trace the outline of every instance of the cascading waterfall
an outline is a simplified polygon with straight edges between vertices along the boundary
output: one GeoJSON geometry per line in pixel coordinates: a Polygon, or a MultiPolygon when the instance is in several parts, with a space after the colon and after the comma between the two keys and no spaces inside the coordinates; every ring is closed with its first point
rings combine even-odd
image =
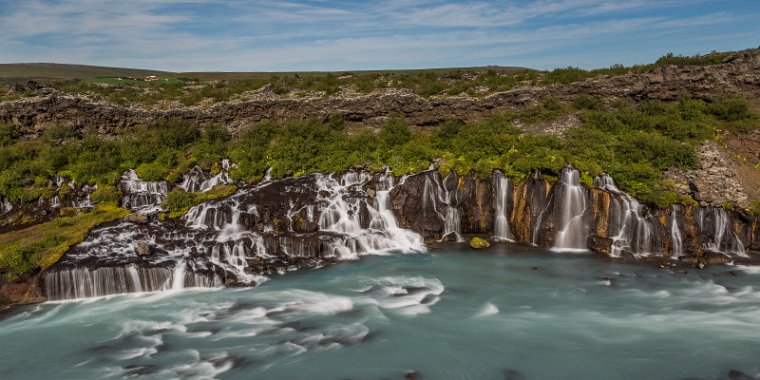
{"type": "Polygon", "coordinates": [[[710,251],[735,254],[741,256],[746,257],[745,247],[741,240],[732,227],[730,217],[724,208],[701,208],[697,209],[697,223],[699,228],[709,239],[705,245],[705,249],[710,251]],[[708,223],[708,219],[711,219],[711,223],[708,223]]]}
{"type": "Polygon", "coordinates": [[[388,194],[392,188],[392,178],[385,174],[378,179],[379,187],[388,190],[377,190],[375,194],[376,200],[376,208],[369,204],[361,197],[352,196],[352,192],[358,191],[364,183],[368,182],[371,178],[366,172],[348,172],[337,181],[333,175],[327,176],[319,176],[316,182],[319,194],[328,194],[319,198],[320,204],[327,204],[318,210],[320,215],[318,223],[320,230],[338,233],[342,238],[337,241],[330,243],[333,254],[342,259],[350,259],[365,254],[379,254],[395,251],[403,252],[416,251],[424,251],[424,245],[421,237],[414,232],[400,229],[391,211],[387,209],[388,194]],[[370,224],[368,229],[362,228],[360,218],[362,205],[366,206],[369,216],[370,224]]]}
{"type": "Polygon", "coordinates": [[[123,174],[118,188],[124,193],[122,200],[122,206],[128,209],[143,212],[147,212],[156,211],[161,209],[161,204],[168,193],[168,184],[164,181],[145,181],[140,179],[134,170],[130,169],[123,174]]]}
{"type": "Polygon", "coordinates": [[[652,224],[643,213],[643,206],[631,196],[616,187],[614,180],[607,174],[594,178],[594,185],[606,191],[615,196],[610,206],[611,210],[611,216],[609,221],[610,231],[616,231],[615,235],[610,237],[613,241],[610,254],[615,257],[620,256],[625,250],[635,255],[647,255],[651,253],[653,232],[652,224]]]}
{"type": "Polygon", "coordinates": [[[570,167],[566,167],[562,172],[559,180],[555,188],[555,206],[559,211],[558,230],[555,240],[554,248],[560,250],[586,250],[587,246],[588,225],[583,218],[587,208],[586,191],[580,184],[580,175],[579,171],[570,167]]]}
{"type": "MultiPolygon", "coordinates": [[[[161,291],[191,287],[214,287],[229,283],[254,285],[265,280],[254,266],[264,263],[278,272],[297,267],[292,264],[323,257],[344,260],[367,254],[384,254],[395,251],[425,251],[422,237],[411,231],[400,228],[388,206],[388,197],[395,180],[388,173],[372,176],[364,172],[352,172],[341,175],[315,175],[274,182],[267,181],[223,199],[194,206],[181,220],[185,225],[169,224],[156,221],[146,224],[123,223],[93,230],[86,240],[75,247],[44,275],[44,291],[49,299],[83,298],[130,292],[161,291]],[[273,210],[281,210],[281,205],[270,202],[283,202],[293,209],[287,211],[286,217],[291,217],[302,209],[309,222],[318,226],[317,231],[307,234],[296,233],[291,225],[273,225],[277,216],[271,214],[273,210]],[[372,180],[376,188],[373,198],[362,188],[372,180]],[[274,198],[261,198],[263,194],[273,194],[274,198]],[[264,209],[268,219],[263,219],[260,209],[264,209]],[[289,191],[294,185],[299,191],[289,191]],[[268,186],[278,186],[274,191],[268,186]]],[[[162,188],[155,188],[143,181],[135,180],[127,186],[133,190],[157,194],[162,188]]]]}
{"type": "Polygon", "coordinates": [[[86,268],[74,268],[47,272],[44,278],[44,286],[48,300],[58,300],[97,297],[123,293],[163,291],[188,287],[214,287],[222,285],[218,279],[213,276],[185,272],[183,262],[178,262],[174,268],[160,267],[139,267],[135,265],[130,265],[119,267],[102,267],[94,269],[86,268]]]}
{"type": "Polygon", "coordinates": [[[6,213],[12,211],[14,207],[12,203],[7,199],[5,198],[1,198],[0,201],[0,213],[6,213]]]}
{"type": "Polygon", "coordinates": [[[197,167],[192,169],[191,171],[183,175],[183,181],[177,186],[188,192],[205,192],[218,185],[225,184],[230,184],[234,182],[229,173],[229,170],[238,166],[227,159],[221,160],[221,168],[220,172],[213,176],[209,173],[205,172],[197,167]]]}
{"type": "Polygon", "coordinates": [[[452,171],[442,180],[437,171],[432,170],[425,176],[425,180],[423,188],[423,211],[427,213],[431,211],[437,214],[440,219],[443,223],[444,228],[441,237],[441,242],[450,236],[454,237],[456,241],[460,242],[465,240],[461,237],[461,219],[459,213],[459,209],[455,206],[459,203],[456,187],[452,189],[447,189],[445,185],[451,179],[456,180],[456,176],[452,171]],[[439,205],[442,205],[443,213],[439,209],[439,205]]]}
{"type": "Polygon", "coordinates": [[[683,241],[680,229],[678,225],[677,207],[674,205],[672,208],[670,217],[671,233],[671,257],[677,260],[679,256],[683,255],[683,241]]]}
{"type": "MultiPolygon", "coordinates": [[[[51,186],[56,187],[56,194],[47,201],[48,208],[57,209],[69,206],[78,209],[92,208],[95,206],[90,198],[90,194],[97,189],[97,185],[84,185],[78,189],[74,181],[58,175],[53,178],[50,182],[51,186]],[[64,191],[69,194],[63,200],[60,195],[64,191]]],[[[45,206],[46,203],[42,196],[37,203],[41,206],[45,206]]]]}
{"type": "Polygon", "coordinates": [[[495,212],[494,219],[494,230],[493,239],[497,241],[514,241],[509,222],[510,212],[510,199],[512,191],[510,178],[500,171],[495,171],[493,175],[494,195],[494,208],[495,212]]]}

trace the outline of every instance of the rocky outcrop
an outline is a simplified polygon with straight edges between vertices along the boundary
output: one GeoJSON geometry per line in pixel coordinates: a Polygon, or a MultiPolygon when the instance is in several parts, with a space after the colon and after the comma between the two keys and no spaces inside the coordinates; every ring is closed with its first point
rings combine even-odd
{"type": "Polygon", "coordinates": [[[651,209],[617,188],[609,176],[596,177],[593,188],[579,184],[577,170],[566,166],[553,184],[537,173],[510,186],[497,186],[491,181],[506,181],[503,173],[495,172],[491,180],[431,170],[404,177],[353,171],[338,175],[307,175],[242,187],[235,195],[197,205],[180,219],[134,216],[93,230],[83,242],[73,247],[60,261],[20,286],[0,286],[0,299],[57,299],[95,296],[126,292],[151,291],[185,287],[257,285],[263,275],[316,267],[366,254],[381,254],[394,251],[424,250],[423,241],[467,241],[467,237],[490,235],[497,241],[511,240],[561,251],[588,250],[610,257],[679,262],[700,266],[731,262],[760,263],[760,218],[716,207],[674,205],[665,209],[651,209]],[[503,217],[500,228],[508,228],[496,235],[496,220],[503,217]],[[34,286],[38,277],[41,288],[34,286]]]}
{"type": "MultiPolygon", "coordinates": [[[[492,189],[486,198],[492,202],[484,205],[477,193],[470,190],[475,182],[472,178],[458,176],[453,172],[444,177],[436,171],[428,171],[407,178],[391,191],[391,207],[403,227],[414,230],[429,239],[446,240],[447,236],[493,233],[493,223],[478,222],[492,227],[490,231],[475,228],[465,215],[475,209],[484,210],[476,220],[495,219],[496,199],[505,195],[513,206],[508,214],[509,234],[518,242],[564,250],[591,250],[607,256],[645,259],[672,259],[690,262],[715,263],[728,260],[750,261],[759,259],[751,253],[760,246],[760,218],[716,207],[675,205],[666,209],[651,209],[617,188],[609,176],[601,176],[596,179],[594,187],[568,191],[568,187],[583,186],[577,183],[559,182],[552,184],[537,174],[519,182],[513,187],[490,187],[509,194],[496,194],[492,189]],[[578,235],[569,239],[566,234],[578,235]]],[[[575,170],[568,166],[559,177],[573,178],[562,174],[575,170]]]]}
{"type": "Polygon", "coordinates": [[[720,149],[717,143],[705,140],[697,150],[700,166],[697,170],[685,171],[673,168],[665,172],[665,177],[673,182],[676,190],[679,194],[690,196],[703,206],[710,206],[717,207],[727,204],[735,204],[743,209],[749,206],[748,196],[742,184],[741,176],[737,173],[737,166],[724,150],[720,149]]]}
{"type": "MultiPolygon", "coordinates": [[[[0,103],[0,120],[12,121],[24,135],[36,135],[48,124],[57,123],[73,125],[83,130],[109,134],[134,126],[168,118],[189,121],[198,124],[221,124],[233,129],[266,119],[279,120],[327,119],[335,116],[351,122],[376,123],[391,117],[402,118],[410,124],[422,126],[436,124],[449,119],[474,120],[481,119],[493,113],[527,105],[551,97],[563,100],[569,100],[580,94],[612,98],[675,100],[686,94],[696,98],[708,99],[727,92],[760,93],[760,50],[754,49],[735,53],[717,66],[658,66],[648,72],[610,77],[603,76],[577,83],[544,87],[524,87],[480,98],[462,96],[425,98],[406,91],[390,90],[364,95],[358,94],[297,98],[277,95],[270,92],[258,93],[233,101],[215,104],[209,107],[181,107],[166,109],[146,109],[116,105],[91,96],[63,93],[55,91],[38,91],[38,96],[0,103]]],[[[564,124],[572,125],[572,120],[567,120],[564,124]]]]}

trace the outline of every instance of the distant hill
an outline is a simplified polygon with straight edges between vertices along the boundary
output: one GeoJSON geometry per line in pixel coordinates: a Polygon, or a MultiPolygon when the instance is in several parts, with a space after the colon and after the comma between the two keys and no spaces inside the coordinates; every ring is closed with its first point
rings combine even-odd
{"type": "Polygon", "coordinates": [[[45,63],[16,63],[12,64],[0,64],[0,78],[7,79],[63,80],[76,79],[89,79],[99,77],[117,77],[136,76],[159,75],[174,75],[174,74],[161,71],[140,69],[108,67],[67,64],[45,63]]]}
{"type": "MultiPolygon", "coordinates": [[[[295,74],[306,75],[328,73],[315,71],[307,72],[171,72],[154,70],[83,65],[47,63],[15,63],[11,64],[0,64],[0,79],[7,81],[20,80],[64,80],[79,79],[83,80],[102,77],[123,77],[134,76],[138,77],[152,75],[163,76],[197,78],[203,80],[230,80],[259,79],[273,75],[295,74]]],[[[459,69],[471,71],[480,71],[493,70],[501,72],[513,72],[525,70],[525,68],[517,67],[493,66],[484,66],[482,67],[448,68],[414,69],[394,70],[336,71],[335,74],[349,73],[407,73],[431,71],[436,72],[449,71],[459,69]]]]}

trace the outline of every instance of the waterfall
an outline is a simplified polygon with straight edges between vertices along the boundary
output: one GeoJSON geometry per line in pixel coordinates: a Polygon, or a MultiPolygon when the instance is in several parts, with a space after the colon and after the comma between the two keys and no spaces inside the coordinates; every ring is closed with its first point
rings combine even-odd
{"type": "Polygon", "coordinates": [[[13,205],[8,199],[4,198],[0,198],[0,213],[6,213],[12,211],[14,207],[13,205]]]}
{"type": "Polygon", "coordinates": [[[587,208],[586,191],[579,183],[580,175],[579,171],[571,167],[567,167],[562,170],[559,181],[555,186],[555,193],[554,197],[555,203],[554,207],[559,210],[558,219],[558,230],[555,240],[554,248],[560,250],[587,250],[587,245],[588,225],[584,219],[584,215],[587,208]]]}
{"type": "Polygon", "coordinates": [[[494,232],[493,239],[499,241],[513,241],[513,237],[509,223],[510,211],[510,199],[512,192],[510,178],[500,171],[495,171],[493,175],[494,197],[494,208],[495,212],[494,219],[494,232]]]}
{"type": "MultiPolygon", "coordinates": [[[[239,191],[232,196],[194,206],[179,221],[136,224],[127,221],[93,230],[85,241],[75,246],[56,264],[44,273],[45,293],[49,299],[84,298],[120,293],[160,291],[193,287],[216,287],[226,283],[256,285],[266,279],[261,274],[290,270],[303,266],[319,264],[321,259],[344,260],[367,254],[382,254],[426,250],[421,236],[411,231],[400,228],[389,206],[389,195],[394,186],[394,178],[388,172],[373,176],[365,172],[351,171],[342,175],[313,175],[261,183],[239,191]],[[294,231],[292,217],[297,214],[303,215],[316,231],[304,233],[294,231]],[[372,198],[364,188],[373,185],[375,190],[372,198]]],[[[136,180],[128,185],[131,190],[153,193],[158,185],[136,180]]]]}
{"type": "Polygon", "coordinates": [[[595,178],[594,185],[614,195],[610,208],[610,216],[609,221],[610,231],[616,231],[616,235],[610,236],[613,242],[611,249],[611,256],[619,257],[625,250],[635,255],[647,255],[651,253],[653,230],[652,224],[644,214],[643,206],[634,198],[616,187],[614,180],[607,174],[595,178]]]}
{"type": "Polygon", "coordinates": [[[183,181],[177,186],[188,192],[205,192],[218,185],[225,184],[230,184],[234,182],[229,173],[229,170],[238,166],[227,159],[221,161],[221,171],[214,176],[196,167],[183,175],[183,181]]]}
{"type": "Polygon", "coordinates": [[[730,218],[726,210],[722,208],[709,207],[711,208],[701,208],[697,209],[697,221],[699,229],[708,239],[705,245],[705,249],[709,251],[734,254],[741,256],[746,257],[745,248],[741,240],[732,227],[730,218]]]}
{"type": "Polygon", "coordinates": [[[168,193],[168,184],[164,181],[144,181],[139,178],[134,170],[130,169],[123,174],[118,187],[123,192],[122,205],[125,208],[141,212],[151,212],[161,209],[161,204],[168,193]]]}
{"type": "Polygon", "coordinates": [[[453,236],[457,242],[461,242],[465,240],[461,237],[461,220],[459,210],[456,206],[459,202],[457,195],[456,182],[457,178],[455,172],[450,172],[442,181],[439,173],[436,171],[429,171],[425,177],[425,181],[423,187],[423,212],[433,211],[443,223],[443,231],[440,242],[444,240],[449,236],[453,236]],[[446,184],[452,180],[455,182],[452,189],[447,189],[446,184]],[[444,211],[439,211],[441,207],[444,211]]]}
{"type": "Polygon", "coordinates": [[[683,255],[683,241],[680,229],[678,225],[677,207],[674,205],[672,208],[670,217],[671,231],[671,257],[674,259],[678,259],[679,256],[683,255]]]}
{"type": "Polygon", "coordinates": [[[138,267],[134,265],[119,267],[102,267],[94,269],[84,268],[75,268],[46,272],[44,279],[44,289],[48,300],[58,300],[97,297],[125,293],[162,291],[186,287],[213,287],[222,285],[216,277],[199,274],[192,274],[188,280],[184,272],[175,269],[162,267],[138,267]]]}
{"type": "Polygon", "coordinates": [[[424,245],[421,237],[414,232],[400,229],[392,213],[387,207],[388,195],[393,186],[393,179],[386,173],[378,178],[379,187],[387,190],[377,190],[375,194],[375,207],[361,197],[352,196],[353,192],[358,191],[371,177],[364,172],[348,172],[336,180],[333,175],[329,176],[318,176],[316,183],[319,194],[326,194],[319,196],[320,204],[327,204],[317,210],[320,215],[318,223],[321,231],[335,232],[341,235],[342,239],[330,243],[331,249],[339,258],[350,259],[365,254],[378,254],[393,251],[424,251],[424,245]],[[365,206],[369,215],[369,229],[362,228],[360,218],[362,206],[365,206]]]}

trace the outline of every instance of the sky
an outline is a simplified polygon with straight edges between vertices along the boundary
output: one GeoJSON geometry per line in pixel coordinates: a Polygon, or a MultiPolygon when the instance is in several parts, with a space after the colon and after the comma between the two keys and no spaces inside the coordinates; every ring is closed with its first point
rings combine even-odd
{"type": "Polygon", "coordinates": [[[519,66],[543,69],[571,66],[586,68],[606,67],[618,63],[626,65],[651,62],[667,52],[685,55],[760,47],[760,0],[569,0],[455,1],[433,0],[342,1],[322,0],[301,1],[121,0],[0,0],[0,63],[33,62],[73,63],[177,71],[321,71],[481,66],[486,65],[519,66]]]}

